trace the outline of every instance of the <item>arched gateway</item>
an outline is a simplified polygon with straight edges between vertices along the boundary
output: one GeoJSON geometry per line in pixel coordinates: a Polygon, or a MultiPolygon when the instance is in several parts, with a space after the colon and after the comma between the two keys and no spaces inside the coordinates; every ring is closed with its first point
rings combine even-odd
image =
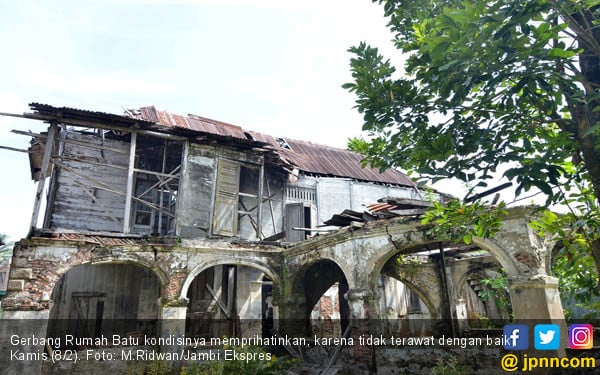
{"type": "MultiPolygon", "coordinates": [[[[346,314],[352,327],[352,335],[358,335],[374,328],[367,323],[385,316],[378,305],[378,280],[386,263],[398,254],[413,253],[419,249],[435,248],[437,241],[427,236],[426,229],[419,221],[390,220],[371,222],[359,228],[351,226],[301,242],[287,248],[256,244],[240,244],[232,245],[217,241],[160,243],[150,244],[144,240],[81,235],[77,238],[31,238],[16,244],[11,270],[9,291],[3,301],[4,319],[48,319],[51,306],[58,301],[51,301],[52,292],[62,275],[72,268],[82,264],[113,264],[130,263],[151,271],[160,291],[158,298],[158,318],[163,320],[159,334],[185,335],[185,318],[189,311],[189,290],[196,277],[206,270],[219,265],[226,265],[252,268],[262,275],[251,282],[262,283],[265,279],[272,284],[271,305],[277,331],[296,335],[307,334],[306,326],[285,323],[306,320],[319,295],[332,285],[339,283],[341,292],[339,298],[347,305],[346,314]]],[[[531,211],[525,208],[511,209],[499,234],[493,239],[474,238],[473,243],[491,254],[504,269],[508,277],[510,294],[515,320],[534,319],[540,321],[565,322],[556,279],[550,275],[550,245],[543,239],[538,237],[529,226],[531,211]]],[[[440,296],[442,289],[430,286],[441,282],[434,273],[422,272],[423,277],[407,280],[423,299],[433,315],[439,313],[433,307],[446,296],[440,296]]],[[[39,327],[38,335],[44,337],[47,332],[47,326],[39,327]]],[[[368,352],[359,353],[367,362],[371,358],[368,352]]],[[[266,299],[261,295],[261,304],[266,299]]],[[[115,267],[116,272],[123,268],[115,267]]]]}

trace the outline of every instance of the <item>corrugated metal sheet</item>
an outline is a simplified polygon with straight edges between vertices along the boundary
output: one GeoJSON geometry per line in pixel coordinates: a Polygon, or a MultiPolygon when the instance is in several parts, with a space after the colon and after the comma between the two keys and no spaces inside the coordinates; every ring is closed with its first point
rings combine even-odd
{"type": "Polygon", "coordinates": [[[281,149],[286,156],[304,172],[325,175],[354,178],[359,180],[398,184],[408,186],[415,186],[414,182],[404,174],[396,170],[390,169],[382,173],[377,169],[361,166],[362,156],[351,151],[320,145],[305,141],[286,139],[292,150],[281,149]]]}
{"type": "Polygon", "coordinates": [[[169,113],[165,111],[158,110],[153,106],[143,107],[139,109],[139,118],[143,120],[155,122],[168,127],[176,127],[194,130],[195,131],[247,140],[248,138],[241,127],[214,120],[195,115],[183,116],[169,113]]]}
{"type": "Polygon", "coordinates": [[[393,184],[407,186],[415,186],[414,182],[403,173],[392,169],[381,173],[376,169],[361,166],[362,157],[358,154],[350,151],[298,140],[285,139],[291,149],[282,148],[275,137],[260,133],[245,131],[241,127],[195,115],[181,116],[158,110],[153,106],[143,107],[137,110],[128,110],[124,116],[63,107],[59,108],[44,104],[33,103],[29,106],[39,113],[59,118],[75,117],[79,119],[94,121],[106,121],[126,126],[130,126],[140,121],[153,125],[159,125],[171,128],[179,128],[224,137],[228,137],[249,145],[256,143],[256,147],[263,147],[268,144],[281,160],[294,166],[306,173],[325,176],[345,177],[359,180],[393,184]]]}
{"type": "Polygon", "coordinates": [[[175,116],[163,111],[157,110],[152,106],[140,108],[142,119],[150,121],[157,119],[159,123],[165,126],[175,126],[186,127],[197,131],[243,139],[251,138],[253,140],[270,144],[283,160],[294,165],[303,172],[320,175],[354,178],[360,180],[403,185],[408,186],[415,186],[414,182],[404,174],[395,170],[388,170],[382,173],[375,169],[361,166],[362,157],[358,154],[350,151],[316,144],[310,142],[286,139],[292,150],[282,148],[275,137],[255,132],[245,132],[241,127],[193,115],[186,118],[177,115],[178,121],[174,120],[175,116]]]}

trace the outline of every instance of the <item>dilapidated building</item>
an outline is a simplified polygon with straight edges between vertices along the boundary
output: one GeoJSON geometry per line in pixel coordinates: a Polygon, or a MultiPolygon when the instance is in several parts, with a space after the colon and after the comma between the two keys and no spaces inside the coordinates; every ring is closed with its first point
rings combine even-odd
{"type": "MultiPolygon", "coordinates": [[[[359,335],[374,324],[360,325],[361,321],[378,321],[380,331],[417,335],[437,328],[431,321],[451,321],[451,332],[463,331],[469,318],[477,314],[500,318],[507,314],[476,298],[477,280],[502,265],[512,281],[511,294],[515,316],[525,312],[519,303],[543,303],[546,307],[536,310],[543,319],[562,316],[555,280],[548,276],[548,255],[544,241],[534,237],[527,225],[527,211],[514,211],[505,224],[506,232],[497,241],[475,239],[473,246],[447,244],[429,237],[416,217],[431,199],[442,199],[436,192],[426,197],[407,176],[397,170],[380,171],[361,167],[361,157],[350,151],[248,131],[233,125],[193,115],[179,116],[147,106],[118,115],[33,103],[33,112],[15,116],[48,122],[50,128],[43,134],[15,131],[33,138],[29,152],[32,175],[38,186],[29,236],[16,244],[4,303],[4,319],[36,319],[50,323],[41,325],[41,335],[91,337],[116,334],[127,338],[139,335],[222,336],[267,336],[275,333],[305,336],[359,335]]],[[[366,367],[372,366],[372,348],[353,348],[366,367]]]]}

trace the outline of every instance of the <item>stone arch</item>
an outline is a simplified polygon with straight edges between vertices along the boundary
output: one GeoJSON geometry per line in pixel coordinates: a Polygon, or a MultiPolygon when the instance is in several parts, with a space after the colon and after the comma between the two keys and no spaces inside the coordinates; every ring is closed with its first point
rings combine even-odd
{"type": "Polygon", "coordinates": [[[497,261],[500,265],[506,272],[509,277],[516,277],[522,274],[522,269],[517,262],[507,251],[491,240],[477,237],[473,237],[473,243],[483,249],[488,251],[491,255],[495,261],[497,261]]]}
{"type": "MultiPolygon", "coordinates": [[[[464,306],[464,310],[467,319],[471,320],[473,316],[468,312],[478,312],[472,310],[473,306],[468,304],[467,282],[470,280],[480,280],[491,276],[491,273],[496,273],[500,276],[500,265],[495,261],[496,270],[489,263],[479,264],[471,267],[462,274],[455,287],[455,294],[457,301],[461,301],[464,306]]],[[[472,291],[471,298],[475,297],[480,304],[485,310],[485,314],[481,316],[491,319],[495,319],[501,322],[508,319],[511,309],[510,305],[502,307],[498,305],[489,305],[497,303],[495,297],[490,300],[485,301],[480,299],[478,291],[469,286],[468,288],[472,291]]]]}
{"type": "Polygon", "coordinates": [[[148,336],[155,335],[158,329],[157,322],[159,318],[159,301],[161,290],[161,280],[153,270],[138,263],[127,261],[108,261],[99,263],[91,262],[83,262],[71,267],[63,273],[54,285],[52,293],[53,306],[49,312],[48,332],[49,336],[60,337],[67,333],[72,334],[77,337],[99,337],[99,335],[109,336],[116,334],[123,336],[136,331],[148,336]]]}
{"type": "Polygon", "coordinates": [[[128,257],[118,258],[110,257],[112,258],[95,258],[89,262],[85,262],[77,264],[76,266],[86,264],[96,265],[109,264],[130,264],[142,267],[143,268],[151,270],[161,283],[161,287],[168,284],[170,279],[166,272],[155,263],[143,258],[128,257]]]}
{"type": "Polygon", "coordinates": [[[375,288],[377,284],[377,279],[382,272],[384,267],[391,259],[400,254],[409,254],[419,252],[418,248],[422,246],[433,245],[438,243],[439,241],[426,240],[423,234],[419,233],[419,237],[421,241],[417,242],[408,243],[404,246],[398,246],[400,243],[392,242],[387,246],[380,249],[378,254],[375,254],[374,258],[369,262],[372,266],[369,270],[368,284],[370,288],[375,288]]]}
{"type": "MultiPolygon", "coordinates": [[[[392,259],[399,254],[408,254],[413,253],[427,249],[437,248],[439,241],[433,241],[426,238],[423,232],[419,235],[415,232],[411,232],[410,238],[415,242],[405,244],[403,247],[401,242],[392,242],[391,246],[381,249],[383,254],[377,258],[372,262],[374,266],[369,276],[369,285],[372,289],[376,285],[379,274],[383,273],[385,265],[392,259]],[[420,238],[421,242],[417,242],[420,238]]],[[[416,282],[407,277],[400,276],[397,279],[405,284],[420,297],[429,310],[433,319],[442,318],[443,312],[441,309],[442,303],[443,290],[440,288],[436,290],[424,291],[424,287],[430,288],[432,284],[420,282],[416,282]]],[[[511,275],[515,277],[522,274],[523,270],[523,265],[520,266],[510,253],[493,241],[488,239],[478,238],[474,238],[473,243],[482,249],[488,251],[493,260],[498,263],[500,267],[509,268],[512,274],[507,271],[507,275],[511,275]]],[[[461,288],[467,280],[463,277],[459,282],[461,288]]],[[[456,296],[461,289],[455,287],[456,296]]]]}
{"type": "MultiPolygon", "coordinates": [[[[534,215],[531,207],[517,207],[509,210],[508,216],[504,218],[500,232],[494,238],[488,239],[474,237],[472,243],[486,251],[503,267],[507,274],[509,293],[515,319],[544,319],[565,320],[558,290],[558,281],[555,277],[549,276],[548,261],[551,254],[551,247],[548,239],[539,237],[529,225],[534,215]]],[[[371,287],[375,285],[377,276],[388,259],[398,252],[406,253],[413,248],[427,249],[426,245],[440,242],[429,238],[426,232],[427,228],[416,222],[391,221],[385,224],[385,234],[389,239],[389,245],[383,244],[373,251],[367,262],[369,273],[369,283],[371,287]]],[[[376,231],[377,227],[369,228],[372,233],[376,231]]]]}
{"type": "Polygon", "coordinates": [[[421,299],[427,308],[433,319],[441,318],[441,313],[439,310],[439,304],[436,308],[436,304],[432,300],[430,293],[425,292],[420,285],[418,285],[410,279],[400,274],[394,274],[386,273],[384,274],[395,279],[401,282],[421,299]]]}
{"type": "Polygon", "coordinates": [[[313,266],[318,263],[322,261],[327,261],[332,263],[336,265],[339,269],[341,273],[346,280],[350,289],[352,289],[355,284],[353,275],[344,264],[337,259],[332,257],[320,257],[309,262],[302,264],[303,265],[294,271],[291,284],[291,291],[293,295],[301,294],[304,290],[303,283],[303,279],[307,271],[313,266]]]}
{"type": "Polygon", "coordinates": [[[195,267],[186,277],[180,289],[180,301],[186,301],[182,307],[185,311],[186,319],[184,330],[186,336],[195,337],[203,337],[271,335],[275,310],[268,298],[272,299],[272,294],[280,288],[281,282],[279,276],[266,265],[258,262],[237,258],[219,257],[221,258],[206,259],[195,267]]]}
{"type": "Polygon", "coordinates": [[[304,333],[316,334],[310,330],[317,328],[312,325],[317,321],[312,321],[311,315],[321,302],[321,309],[316,313],[330,325],[320,333],[340,329],[335,335],[340,336],[347,326],[350,318],[350,308],[346,293],[352,288],[347,275],[339,261],[324,257],[302,265],[294,274],[291,284],[292,295],[296,311],[296,318],[299,324],[303,325],[304,333]],[[328,311],[329,307],[334,308],[334,299],[340,311],[328,311]],[[334,315],[339,317],[332,320],[327,316],[330,312],[334,315]],[[330,289],[337,284],[336,290],[330,289]],[[334,294],[325,296],[329,292],[334,294]]]}
{"type": "Polygon", "coordinates": [[[230,258],[224,257],[219,257],[219,258],[207,260],[195,266],[187,275],[180,289],[179,295],[181,300],[185,300],[190,286],[194,279],[202,272],[212,267],[222,265],[239,265],[254,268],[259,270],[269,277],[272,280],[274,288],[276,286],[278,292],[281,287],[281,279],[278,273],[277,273],[266,265],[261,263],[250,261],[243,259],[231,257],[230,258]]]}
{"type": "Polygon", "coordinates": [[[455,292],[458,298],[464,298],[464,288],[469,279],[471,279],[473,275],[479,274],[491,268],[489,266],[484,264],[480,264],[470,268],[465,272],[462,275],[456,284],[455,292]]]}

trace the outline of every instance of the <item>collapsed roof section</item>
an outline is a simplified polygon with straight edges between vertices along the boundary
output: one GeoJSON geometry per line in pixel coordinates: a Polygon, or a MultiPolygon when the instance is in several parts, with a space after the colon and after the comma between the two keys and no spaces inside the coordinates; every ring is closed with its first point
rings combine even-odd
{"type": "Polygon", "coordinates": [[[269,144],[282,160],[293,165],[303,172],[320,175],[351,178],[359,180],[386,183],[407,186],[415,186],[414,182],[404,174],[396,170],[388,170],[382,173],[376,169],[361,166],[362,157],[358,154],[351,151],[315,144],[310,142],[279,138],[264,134],[251,131],[244,131],[241,127],[190,114],[186,117],[158,110],[153,106],[127,112],[136,118],[157,123],[167,127],[176,127],[190,129],[204,133],[241,139],[247,139],[257,142],[269,144]]]}
{"type": "Polygon", "coordinates": [[[119,130],[117,128],[134,128],[180,136],[191,140],[223,142],[245,149],[253,149],[264,154],[269,161],[290,170],[296,169],[304,173],[322,176],[337,177],[395,185],[415,187],[415,183],[407,176],[400,171],[389,169],[383,172],[369,167],[362,167],[360,155],[351,151],[317,144],[310,142],[279,138],[264,134],[245,130],[238,126],[194,115],[182,116],[159,110],[152,106],[127,111],[122,115],[64,107],[55,107],[47,104],[31,103],[30,107],[35,113],[22,116],[50,122],[58,122],[73,126],[119,130]]]}

